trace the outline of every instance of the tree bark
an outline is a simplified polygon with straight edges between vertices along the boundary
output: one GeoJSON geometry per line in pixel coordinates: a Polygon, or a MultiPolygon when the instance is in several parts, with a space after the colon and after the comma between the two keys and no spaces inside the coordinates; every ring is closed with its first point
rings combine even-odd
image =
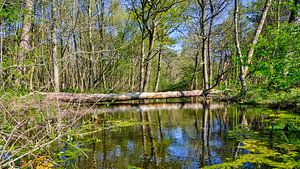
{"type": "Polygon", "coordinates": [[[57,35],[56,28],[57,30],[56,21],[57,17],[56,16],[56,0],[52,0],[52,57],[53,67],[54,85],[54,91],[56,92],[60,92],[59,75],[58,63],[57,58],[57,35]]]}
{"type": "Polygon", "coordinates": [[[30,50],[30,39],[31,21],[31,15],[33,8],[33,4],[34,4],[33,0],[26,0],[25,3],[25,8],[27,12],[28,13],[24,15],[23,24],[21,39],[20,46],[20,50],[18,56],[18,61],[21,62],[25,59],[25,56],[26,52],[30,50]]]}
{"type": "MultiPolygon", "coordinates": [[[[105,6],[104,1],[106,0],[100,0],[100,15],[98,15],[98,22],[100,26],[99,32],[100,34],[100,40],[101,42],[99,46],[100,46],[100,50],[103,51],[105,47],[104,38],[104,11],[105,6]]],[[[107,88],[105,72],[105,68],[104,55],[102,51],[100,54],[100,64],[99,62],[100,68],[100,76],[99,74],[101,81],[102,79],[103,89],[106,90],[107,88]]]]}
{"type": "Polygon", "coordinates": [[[191,90],[198,90],[198,80],[199,64],[199,53],[200,53],[199,49],[198,49],[195,56],[195,60],[194,71],[193,73],[191,83],[192,81],[191,86],[191,90]]]}
{"type": "Polygon", "coordinates": [[[52,100],[56,100],[66,102],[91,103],[103,102],[110,101],[127,101],[132,100],[153,99],[160,99],[175,98],[194,97],[198,97],[210,94],[213,95],[219,93],[219,91],[209,91],[197,90],[193,90],[191,91],[179,91],[157,92],[138,92],[134,93],[118,94],[91,94],[69,93],[40,93],[46,97],[46,99],[52,100]]]}
{"type": "Polygon", "coordinates": [[[162,49],[162,45],[160,45],[160,46],[157,63],[157,72],[156,76],[155,85],[154,91],[157,92],[159,88],[160,79],[161,71],[161,61],[162,49]]]}
{"type": "Polygon", "coordinates": [[[94,47],[95,49],[92,38],[93,40],[92,29],[93,31],[92,24],[92,7],[93,3],[92,0],[88,0],[88,27],[89,25],[88,36],[89,52],[88,69],[88,88],[91,89],[93,82],[94,78],[93,71],[93,59],[95,58],[94,55],[94,47]]]}
{"type": "Polygon", "coordinates": [[[80,89],[80,91],[82,91],[84,90],[83,77],[81,69],[82,69],[82,61],[78,47],[78,43],[76,39],[76,32],[75,28],[77,24],[79,13],[79,9],[78,9],[76,1],[75,2],[74,0],[73,5],[72,25],[74,29],[74,32],[72,32],[72,39],[74,46],[75,57],[75,61],[74,74],[76,77],[75,76],[76,85],[73,85],[80,89]]]}
{"type": "MultiPolygon", "coordinates": [[[[26,0],[25,3],[25,9],[27,12],[24,16],[23,20],[23,24],[21,38],[17,60],[17,63],[20,64],[24,61],[26,57],[26,53],[30,50],[30,32],[32,24],[31,23],[31,15],[33,10],[33,6],[34,4],[33,0],[26,0]]],[[[24,67],[20,67],[19,70],[21,75],[25,73],[25,69],[24,67]]],[[[21,83],[21,79],[17,78],[16,81],[17,85],[21,83]]]]}
{"type": "Polygon", "coordinates": [[[145,77],[145,28],[142,28],[142,35],[141,50],[140,68],[140,90],[141,92],[145,91],[145,85],[144,87],[145,77]]]}
{"type": "Polygon", "coordinates": [[[238,17],[239,11],[239,5],[238,0],[235,0],[234,3],[234,26],[235,40],[236,52],[239,59],[239,72],[240,70],[239,77],[241,85],[241,89],[240,91],[241,97],[245,97],[246,93],[246,82],[244,70],[244,62],[240,46],[239,33],[238,26],[239,28],[239,21],[238,17]]]}
{"type": "Polygon", "coordinates": [[[247,75],[249,66],[252,62],[253,55],[254,53],[255,47],[258,41],[258,39],[260,35],[266,19],[268,11],[272,3],[272,0],[266,0],[265,5],[263,9],[262,14],[260,19],[259,24],[254,34],[254,36],[250,45],[250,48],[247,54],[247,59],[244,72],[244,76],[246,76],[247,75]]]}
{"type": "Polygon", "coordinates": [[[256,44],[257,44],[259,36],[260,36],[264,23],[266,19],[269,8],[271,6],[272,2],[272,0],[266,0],[258,26],[255,32],[247,54],[246,61],[243,60],[240,48],[238,36],[238,31],[237,27],[238,23],[237,15],[238,11],[238,2],[239,1],[235,0],[235,13],[234,11],[235,18],[234,16],[235,24],[235,37],[237,52],[240,59],[240,71],[241,91],[241,96],[243,99],[246,95],[247,90],[246,83],[246,74],[247,76],[249,66],[252,62],[252,60],[256,44]]]}
{"type": "Polygon", "coordinates": [[[154,46],[155,39],[156,33],[156,24],[155,17],[153,21],[152,19],[152,27],[150,32],[149,30],[149,45],[148,52],[146,60],[145,77],[144,86],[146,92],[148,90],[149,80],[150,82],[151,70],[151,63],[152,57],[154,46]]]}
{"type": "Polygon", "coordinates": [[[205,24],[206,14],[205,10],[206,4],[206,0],[200,0],[202,1],[198,4],[201,6],[201,31],[202,47],[201,54],[202,52],[203,69],[203,86],[204,90],[208,90],[209,89],[208,72],[207,53],[207,42],[206,29],[206,22],[205,24]]]}
{"type": "Polygon", "coordinates": [[[211,40],[211,36],[213,27],[214,17],[215,17],[214,14],[214,7],[212,3],[212,0],[209,0],[210,8],[210,13],[211,17],[210,21],[208,34],[207,39],[208,37],[207,41],[208,55],[208,64],[209,80],[209,88],[211,88],[213,79],[213,62],[212,53],[211,40]]]}

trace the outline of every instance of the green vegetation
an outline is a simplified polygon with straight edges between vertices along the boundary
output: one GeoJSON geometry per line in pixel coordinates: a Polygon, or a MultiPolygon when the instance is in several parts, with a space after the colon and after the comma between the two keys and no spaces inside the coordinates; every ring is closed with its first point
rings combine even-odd
{"type": "MultiPolygon", "coordinates": [[[[135,145],[143,150],[143,154],[139,151],[131,153],[138,159],[144,158],[144,162],[134,161],[119,167],[138,168],[156,168],[162,160],[162,168],[172,167],[167,158],[176,139],[172,134],[178,137],[194,133],[194,147],[205,149],[209,152],[218,146],[210,145],[210,133],[214,128],[207,127],[216,123],[222,133],[218,135],[226,144],[224,150],[228,151],[232,146],[248,152],[239,154],[239,149],[232,159],[227,153],[220,155],[220,159],[228,158],[221,164],[214,165],[209,156],[202,152],[198,159],[207,159],[200,162],[196,160],[174,162],[174,167],[182,168],[181,163],[185,163],[200,167],[208,165],[212,168],[245,167],[255,167],[300,168],[299,156],[300,68],[300,7],[299,0],[257,0],[246,2],[241,0],[93,0],[43,1],[33,0],[0,0],[0,168],[21,166],[26,168],[80,167],[75,161],[82,157],[93,156],[108,160],[105,153],[99,155],[95,151],[107,152],[106,148],[121,156],[119,150],[132,144],[130,139],[116,139],[122,143],[116,145],[108,136],[112,137],[118,134],[125,137],[135,136],[142,140],[135,145]],[[225,107],[213,116],[207,102],[203,105],[203,112],[199,110],[188,111],[186,116],[170,113],[162,115],[160,111],[154,117],[149,111],[144,112],[137,104],[135,108],[140,112],[124,115],[119,114],[115,116],[101,111],[114,112],[109,103],[99,108],[95,105],[60,103],[44,99],[38,92],[104,93],[153,92],[164,91],[205,90],[220,90],[221,99],[235,101],[240,108],[225,107]],[[195,129],[196,133],[187,129],[183,132],[175,130],[164,140],[164,135],[172,126],[170,122],[175,119],[181,126],[195,129]],[[261,108],[249,108],[260,113],[249,120],[245,105],[253,105],[261,108]],[[251,125],[247,126],[247,122],[257,125],[254,130],[251,125]],[[151,116],[156,120],[158,124],[151,122],[151,116]],[[202,145],[195,141],[201,137],[202,145]],[[228,142],[224,141],[223,134],[228,138],[228,142]],[[170,123],[161,122],[161,117],[170,123]],[[134,132],[130,133],[128,128],[133,128],[134,132]],[[289,113],[280,111],[288,109],[289,113]],[[227,116],[227,108],[231,112],[227,116]],[[261,107],[273,108],[266,110],[261,107]],[[231,131],[227,134],[228,127],[231,131]],[[233,144],[238,141],[238,146],[233,144]]],[[[126,109],[126,105],[122,106],[118,111],[126,109]]]]}
{"type": "Polygon", "coordinates": [[[299,65],[300,61],[300,30],[299,25],[282,24],[279,30],[277,27],[271,27],[267,28],[266,33],[268,36],[262,37],[259,44],[257,47],[257,59],[253,66],[254,71],[254,77],[266,79],[264,81],[260,81],[261,84],[259,85],[262,89],[270,91],[277,91],[288,90],[299,85],[300,79],[299,65]]]}
{"type": "MultiPolygon", "coordinates": [[[[53,103],[46,105],[46,103],[37,103],[37,98],[32,99],[31,103],[27,97],[26,102],[16,101],[9,106],[1,105],[1,109],[3,112],[0,116],[1,123],[0,126],[0,143],[1,165],[4,167],[26,166],[30,168],[46,167],[47,168],[60,167],[66,162],[81,156],[86,156],[86,153],[90,151],[90,148],[78,147],[78,145],[84,146],[90,144],[95,141],[101,141],[103,140],[91,137],[92,135],[100,132],[109,130],[111,131],[126,127],[137,125],[141,125],[142,123],[131,120],[118,120],[110,119],[103,123],[98,122],[105,120],[100,118],[97,116],[90,116],[88,110],[76,115],[77,111],[70,111],[75,114],[70,114],[68,111],[76,109],[69,105],[61,105],[53,103]]],[[[73,163],[70,167],[75,167],[73,163]]]]}
{"type": "Polygon", "coordinates": [[[263,90],[255,88],[254,89],[249,91],[249,97],[246,99],[245,104],[249,104],[266,106],[275,109],[289,109],[295,112],[299,112],[300,104],[299,106],[300,100],[300,89],[298,88],[293,88],[287,91],[270,92],[263,90]]]}
{"type": "Polygon", "coordinates": [[[227,136],[229,139],[233,139],[237,140],[239,145],[237,149],[243,149],[249,151],[249,154],[241,154],[238,156],[236,156],[232,159],[227,159],[227,162],[216,165],[209,166],[204,168],[244,168],[251,167],[259,168],[263,167],[268,168],[291,168],[291,169],[300,167],[300,141],[299,137],[300,133],[300,119],[299,115],[295,115],[288,113],[284,111],[279,112],[266,109],[265,110],[257,109],[252,110],[255,111],[259,111],[267,115],[266,119],[262,121],[271,124],[265,128],[261,131],[255,131],[250,129],[250,127],[244,127],[240,126],[233,130],[229,131],[227,136]]]}
{"type": "Polygon", "coordinates": [[[298,153],[299,148],[289,144],[283,144],[275,145],[271,148],[269,148],[269,143],[260,140],[247,139],[243,141],[243,146],[239,147],[250,151],[250,154],[241,155],[237,160],[230,162],[226,162],[219,165],[215,165],[208,167],[204,167],[208,169],[217,168],[243,168],[247,168],[247,165],[257,168],[266,167],[272,168],[276,168],[289,169],[298,168],[300,164],[300,161],[296,161],[295,159],[299,159],[299,151],[298,153]]]}
{"type": "Polygon", "coordinates": [[[155,91],[205,89],[215,88],[231,91],[230,95],[239,96],[244,93],[247,99],[258,93],[262,96],[272,93],[287,92],[295,88],[299,88],[300,75],[299,68],[300,39],[299,20],[299,5],[297,0],[277,2],[259,0],[244,4],[238,0],[233,2],[225,0],[201,0],[197,1],[161,0],[150,1],[136,0],[101,0],[97,1],[93,0],[58,2],[54,1],[44,2],[32,0],[8,2],[2,0],[0,11],[0,25],[1,29],[0,44],[0,92],[4,95],[13,91],[12,96],[37,91],[55,91],[105,93],[122,93],[140,91],[155,91]],[[241,93],[241,86],[245,91],[241,93]]]}

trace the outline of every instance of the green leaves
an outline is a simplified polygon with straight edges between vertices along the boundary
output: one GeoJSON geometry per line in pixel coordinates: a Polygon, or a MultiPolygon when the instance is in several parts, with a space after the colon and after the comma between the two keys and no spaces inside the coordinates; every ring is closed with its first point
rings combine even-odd
{"type": "Polygon", "coordinates": [[[2,7],[2,3],[4,7],[0,8],[0,19],[2,23],[3,19],[5,22],[10,23],[15,23],[19,21],[20,19],[20,11],[22,11],[21,8],[20,2],[15,3],[13,2],[2,2],[3,0],[0,1],[2,7]]]}
{"type": "Polygon", "coordinates": [[[254,75],[257,77],[262,77],[266,79],[264,82],[265,88],[268,90],[286,90],[293,86],[300,81],[300,30],[298,26],[293,24],[283,24],[279,30],[275,25],[268,28],[265,34],[261,39],[259,44],[258,44],[255,63],[251,65],[253,70],[255,71],[254,75]]]}

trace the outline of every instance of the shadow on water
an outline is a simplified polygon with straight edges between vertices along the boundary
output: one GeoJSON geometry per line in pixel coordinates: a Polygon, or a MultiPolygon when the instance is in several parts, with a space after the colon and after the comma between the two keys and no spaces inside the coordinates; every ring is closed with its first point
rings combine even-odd
{"type": "MultiPolygon", "coordinates": [[[[194,103],[160,103],[158,104],[124,105],[109,107],[98,107],[97,119],[102,119],[95,122],[103,126],[110,120],[133,121],[140,122],[136,125],[110,130],[103,130],[84,137],[83,140],[93,140],[85,144],[83,142],[81,147],[90,150],[85,152],[88,157],[83,156],[77,157],[77,168],[128,168],[132,167],[149,168],[199,168],[210,165],[222,163],[228,159],[235,159],[239,154],[250,153],[240,147],[241,144],[239,140],[229,139],[225,136],[228,130],[231,130],[238,126],[261,128],[264,124],[260,121],[265,118],[264,114],[252,112],[249,114],[239,107],[205,103],[204,104],[194,103]]],[[[88,119],[95,114],[96,110],[92,110],[90,115],[84,117],[83,120],[88,119]]]]}

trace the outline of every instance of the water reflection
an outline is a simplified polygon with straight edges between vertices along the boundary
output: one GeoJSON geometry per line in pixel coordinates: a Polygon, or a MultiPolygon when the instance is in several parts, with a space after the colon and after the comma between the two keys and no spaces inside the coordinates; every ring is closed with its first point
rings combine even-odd
{"type": "MultiPolygon", "coordinates": [[[[126,168],[133,166],[144,168],[200,168],[204,166],[216,164],[224,162],[226,158],[233,159],[240,153],[248,152],[240,149],[240,142],[224,137],[227,131],[237,126],[248,127],[255,129],[264,127],[260,122],[265,116],[255,112],[247,113],[243,108],[233,107],[216,104],[201,104],[197,103],[179,104],[173,103],[169,104],[157,104],[141,105],[129,106],[106,108],[101,107],[97,110],[100,121],[94,122],[100,125],[105,125],[107,120],[133,120],[143,122],[142,125],[137,125],[112,131],[106,130],[87,136],[88,138],[93,140],[91,144],[82,144],[83,149],[84,147],[92,150],[87,152],[88,158],[84,157],[78,157],[76,165],[80,168],[126,168]],[[126,111],[128,113],[120,113],[126,111]],[[112,110],[119,110],[115,112],[112,110]]],[[[91,112],[95,113],[96,109],[91,112]]]]}

